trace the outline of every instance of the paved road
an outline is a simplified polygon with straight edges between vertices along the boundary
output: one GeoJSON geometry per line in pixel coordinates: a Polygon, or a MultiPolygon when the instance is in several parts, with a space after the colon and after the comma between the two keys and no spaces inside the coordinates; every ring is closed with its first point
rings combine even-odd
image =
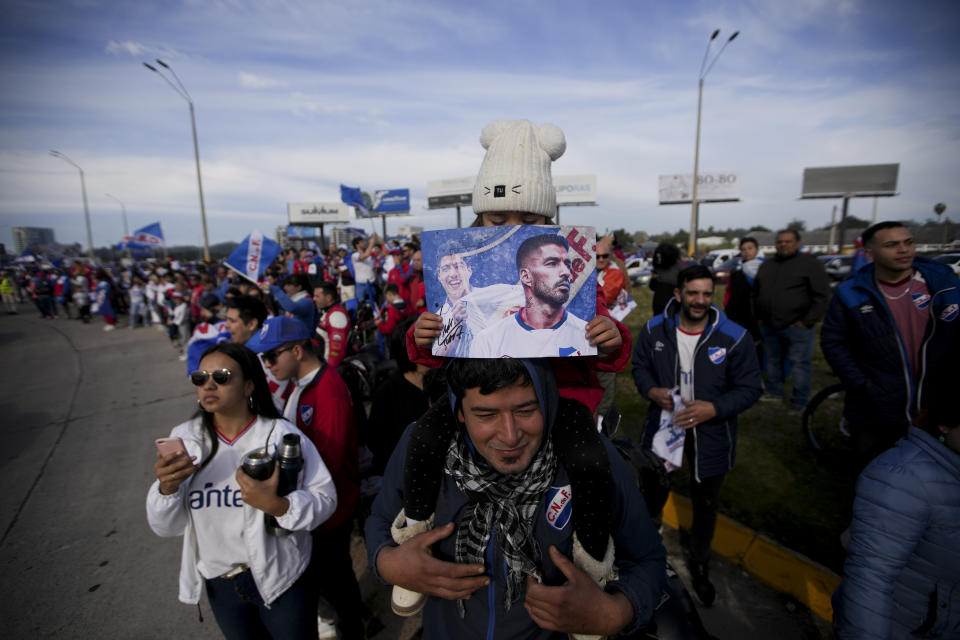
{"type": "MultiPolygon", "coordinates": [[[[153,480],[154,438],[167,435],[172,426],[191,416],[195,395],[181,362],[163,334],[151,329],[104,331],[98,317],[89,325],[67,320],[43,320],[26,304],[19,316],[0,316],[0,389],[0,433],[6,446],[0,464],[5,490],[0,495],[0,618],[5,638],[221,638],[206,602],[202,602],[203,623],[198,623],[198,609],[178,603],[176,596],[181,539],[159,539],[147,528],[144,511],[145,491],[153,480]]],[[[708,627],[718,638],[826,638],[825,627],[802,608],[790,613],[786,599],[752,581],[732,566],[723,564],[716,569],[719,603],[703,616],[708,627]]],[[[355,539],[354,558],[365,600],[381,625],[376,640],[407,639],[415,634],[417,619],[403,620],[389,613],[387,590],[377,585],[366,569],[361,540],[355,539]]],[[[667,534],[667,547],[679,552],[674,536],[667,534]]]]}

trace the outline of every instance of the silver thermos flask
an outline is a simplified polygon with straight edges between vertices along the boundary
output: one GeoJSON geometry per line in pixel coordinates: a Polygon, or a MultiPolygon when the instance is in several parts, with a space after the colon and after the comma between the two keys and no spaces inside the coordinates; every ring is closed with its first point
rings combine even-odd
{"type": "MultiPolygon", "coordinates": [[[[277,463],[279,467],[279,479],[277,491],[277,496],[285,496],[297,488],[298,475],[303,466],[303,461],[300,440],[300,436],[296,434],[285,434],[278,449],[277,456],[277,463]]],[[[292,532],[281,527],[274,516],[265,513],[265,523],[269,534],[280,536],[288,535],[292,532]]]]}

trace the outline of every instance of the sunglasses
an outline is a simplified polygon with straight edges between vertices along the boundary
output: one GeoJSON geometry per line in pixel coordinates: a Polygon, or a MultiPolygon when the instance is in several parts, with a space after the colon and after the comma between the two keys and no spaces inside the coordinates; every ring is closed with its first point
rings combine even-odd
{"type": "Polygon", "coordinates": [[[598,259],[603,258],[609,258],[610,256],[610,254],[599,254],[599,253],[595,255],[598,259]]]}
{"type": "Polygon", "coordinates": [[[262,358],[265,363],[270,366],[275,365],[278,358],[283,352],[291,350],[294,347],[288,347],[286,348],[278,349],[262,354],[262,358]]]}
{"type": "Polygon", "coordinates": [[[218,385],[225,385],[230,381],[232,374],[231,370],[223,368],[210,372],[199,370],[193,371],[190,375],[191,383],[198,387],[205,385],[210,378],[218,385]]]}

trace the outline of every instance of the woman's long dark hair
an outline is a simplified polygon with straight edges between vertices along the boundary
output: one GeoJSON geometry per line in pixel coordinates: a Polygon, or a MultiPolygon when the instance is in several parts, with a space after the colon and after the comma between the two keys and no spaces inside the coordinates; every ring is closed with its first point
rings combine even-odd
{"type": "MultiPolygon", "coordinates": [[[[251,398],[250,410],[256,416],[274,419],[281,417],[273,402],[266,378],[259,360],[254,352],[245,346],[229,342],[224,342],[210,346],[201,356],[201,360],[212,353],[221,353],[235,361],[240,367],[241,379],[236,382],[241,383],[248,380],[254,382],[254,389],[251,398]]],[[[199,466],[201,470],[210,462],[218,450],[219,441],[213,421],[213,414],[205,410],[200,406],[193,417],[200,417],[206,434],[210,436],[212,443],[210,453],[199,466]]]]}

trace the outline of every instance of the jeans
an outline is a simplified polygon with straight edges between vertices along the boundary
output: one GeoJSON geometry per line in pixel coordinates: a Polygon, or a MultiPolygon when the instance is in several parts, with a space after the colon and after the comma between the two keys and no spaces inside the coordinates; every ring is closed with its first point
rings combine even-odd
{"type": "Polygon", "coordinates": [[[355,286],[355,295],[358,302],[365,300],[372,303],[375,303],[375,287],[373,282],[360,283],[358,282],[355,286]]]}
{"type": "Polygon", "coordinates": [[[262,601],[250,569],[233,578],[217,578],[205,580],[209,602],[218,625],[226,638],[232,640],[317,638],[316,596],[306,572],[288,589],[267,608],[262,601]]]}
{"type": "Polygon", "coordinates": [[[131,301],[129,315],[130,328],[136,328],[140,323],[144,326],[148,326],[149,322],[147,314],[147,309],[144,301],[131,301]]]}
{"type": "Polygon", "coordinates": [[[783,396],[784,374],[784,360],[789,361],[793,386],[791,402],[796,407],[804,407],[809,397],[812,384],[812,361],[815,333],[813,328],[797,327],[788,327],[777,330],[762,324],[763,344],[766,357],[767,390],[770,395],[783,396]]]}

